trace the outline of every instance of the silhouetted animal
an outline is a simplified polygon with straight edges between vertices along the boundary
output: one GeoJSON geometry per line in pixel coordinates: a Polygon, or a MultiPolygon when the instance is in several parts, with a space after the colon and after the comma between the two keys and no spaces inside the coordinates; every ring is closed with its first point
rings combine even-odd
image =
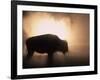
{"type": "Polygon", "coordinates": [[[61,40],[60,38],[55,35],[49,34],[44,34],[46,35],[41,35],[32,37],[27,39],[26,42],[26,44],[28,52],[27,57],[29,58],[33,55],[34,51],[38,52],[42,54],[43,53],[48,53],[48,63],[49,65],[52,61],[52,57],[54,52],[59,51],[63,52],[65,54],[67,51],[68,53],[68,44],[65,40],[61,40]]]}

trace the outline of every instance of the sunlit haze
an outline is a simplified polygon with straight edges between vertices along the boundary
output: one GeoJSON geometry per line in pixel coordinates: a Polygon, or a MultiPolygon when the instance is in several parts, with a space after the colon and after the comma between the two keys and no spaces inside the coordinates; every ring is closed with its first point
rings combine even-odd
{"type": "Polygon", "coordinates": [[[35,28],[35,30],[34,34],[36,35],[49,34],[53,34],[57,35],[60,39],[66,39],[66,36],[68,36],[68,32],[67,34],[68,30],[66,26],[63,21],[60,21],[58,22],[52,19],[42,19],[35,28]]]}
{"type": "Polygon", "coordinates": [[[49,13],[42,13],[36,12],[38,13],[30,13],[28,17],[25,18],[24,25],[24,31],[27,35],[27,37],[38,36],[38,35],[47,34],[52,34],[56,35],[61,39],[65,40],[69,38],[70,37],[69,34],[70,34],[71,22],[70,18],[68,16],[66,17],[63,16],[63,18],[61,15],[57,15],[57,17],[56,18],[49,13]]]}

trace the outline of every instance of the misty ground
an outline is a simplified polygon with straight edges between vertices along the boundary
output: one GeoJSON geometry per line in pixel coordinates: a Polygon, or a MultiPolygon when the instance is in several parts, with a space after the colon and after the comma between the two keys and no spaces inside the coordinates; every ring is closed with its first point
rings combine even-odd
{"type": "MultiPolygon", "coordinates": [[[[74,47],[70,47],[72,48],[68,50],[70,51],[64,55],[62,52],[58,52],[58,51],[54,53],[52,63],[52,65],[50,66],[54,67],[69,66],[84,66],[89,65],[89,47],[88,46],[84,46],[78,47],[80,46],[76,46],[74,47]]],[[[43,54],[35,52],[31,59],[27,60],[26,57],[23,57],[23,68],[37,68],[48,67],[47,61],[48,59],[48,54],[46,53],[43,54]]]]}

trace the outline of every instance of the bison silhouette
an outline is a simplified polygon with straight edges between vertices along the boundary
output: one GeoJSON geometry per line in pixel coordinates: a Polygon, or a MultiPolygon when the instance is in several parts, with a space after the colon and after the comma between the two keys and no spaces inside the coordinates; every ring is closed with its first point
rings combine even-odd
{"type": "Polygon", "coordinates": [[[35,51],[41,53],[41,54],[46,53],[48,53],[48,64],[49,66],[52,62],[52,59],[54,52],[59,51],[63,53],[64,55],[67,51],[68,53],[68,45],[67,41],[63,40],[61,40],[58,36],[51,34],[44,34],[46,35],[42,35],[31,37],[26,40],[26,44],[28,52],[27,57],[29,58],[33,56],[31,55],[33,55],[35,51]]]}

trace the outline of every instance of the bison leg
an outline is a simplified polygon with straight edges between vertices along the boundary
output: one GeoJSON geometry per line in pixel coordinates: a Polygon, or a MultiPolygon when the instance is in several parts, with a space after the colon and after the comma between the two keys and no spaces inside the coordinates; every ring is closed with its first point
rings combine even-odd
{"type": "Polygon", "coordinates": [[[30,59],[33,55],[34,51],[30,50],[28,50],[27,58],[30,59]]]}
{"type": "Polygon", "coordinates": [[[53,60],[53,54],[52,53],[48,53],[48,66],[52,66],[53,60]]]}

